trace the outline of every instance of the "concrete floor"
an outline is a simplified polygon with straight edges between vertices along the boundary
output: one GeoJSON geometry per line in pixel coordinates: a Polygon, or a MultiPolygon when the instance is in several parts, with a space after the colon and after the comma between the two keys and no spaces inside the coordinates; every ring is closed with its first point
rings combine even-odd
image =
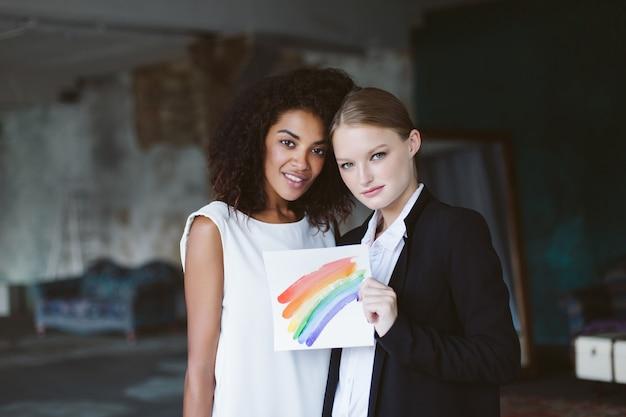
{"type": "MultiPolygon", "coordinates": [[[[0,332],[0,417],[169,417],[181,415],[182,394],[186,357],[186,338],[183,330],[138,335],[137,343],[128,343],[123,335],[79,336],[51,332],[42,339],[33,334],[16,334],[9,339],[6,332],[0,332]]],[[[519,405],[530,401],[549,404],[556,402],[569,404],[575,408],[577,404],[602,404],[612,409],[611,413],[601,415],[626,415],[626,385],[606,384],[577,380],[569,369],[524,380],[503,387],[503,417],[534,414],[520,414],[519,405]]]]}
{"type": "Polygon", "coordinates": [[[141,336],[136,343],[130,344],[120,335],[90,337],[51,334],[42,339],[32,335],[10,343],[0,341],[0,416],[23,417],[140,417],[180,416],[186,352],[186,341],[183,333],[141,336]]]}

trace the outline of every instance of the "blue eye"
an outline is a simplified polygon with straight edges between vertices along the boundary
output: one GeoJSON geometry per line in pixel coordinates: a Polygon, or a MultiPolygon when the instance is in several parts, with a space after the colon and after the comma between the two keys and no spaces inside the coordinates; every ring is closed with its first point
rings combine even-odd
{"type": "Polygon", "coordinates": [[[282,139],[281,138],[280,143],[289,148],[291,148],[295,147],[295,142],[291,140],[287,139],[282,139]]]}
{"type": "Polygon", "coordinates": [[[353,163],[349,162],[344,162],[346,163],[342,163],[339,165],[341,169],[345,170],[351,168],[353,165],[353,163]]]}
{"type": "Polygon", "coordinates": [[[378,160],[383,159],[386,155],[386,153],[384,152],[379,152],[374,154],[373,154],[371,158],[373,160],[378,160]]]}

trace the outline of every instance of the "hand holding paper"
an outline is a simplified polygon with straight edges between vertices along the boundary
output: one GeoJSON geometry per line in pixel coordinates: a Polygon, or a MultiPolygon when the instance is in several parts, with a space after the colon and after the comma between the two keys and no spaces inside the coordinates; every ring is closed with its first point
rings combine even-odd
{"type": "Polygon", "coordinates": [[[364,282],[359,292],[359,299],[362,303],[363,311],[368,322],[373,324],[377,334],[381,337],[385,335],[392,326],[396,319],[398,314],[397,305],[397,297],[393,289],[371,278],[367,278],[364,282]]]}

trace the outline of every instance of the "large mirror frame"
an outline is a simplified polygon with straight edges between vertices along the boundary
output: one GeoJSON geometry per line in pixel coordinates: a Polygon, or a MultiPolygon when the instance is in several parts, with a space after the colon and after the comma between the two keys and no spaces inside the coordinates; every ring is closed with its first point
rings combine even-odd
{"type": "MultiPolygon", "coordinates": [[[[421,130],[422,147],[418,156],[420,178],[429,181],[427,173],[429,160],[436,156],[440,159],[469,149],[486,154],[492,160],[489,164],[498,166],[499,202],[499,216],[503,223],[500,229],[505,231],[506,243],[502,245],[504,253],[498,253],[503,260],[504,274],[511,274],[507,282],[511,291],[511,305],[514,312],[522,353],[522,367],[527,371],[532,368],[533,360],[532,325],[531,325],[527,274],[522,237],[518,195],[511,139],[507,133],[445,130],[421,130]]],[[[454,163],[458,165],[465,175],[474,175],[473,171],[477,166],[474,160],[473,165],[462,166],[463,162],[456,158],[454,163]]],[[[468,205],[455,201],[446,201],[445,194],[436,189],[436,185],[429,183],[429,187],[442,201],[463,206],[468,205]]]]}

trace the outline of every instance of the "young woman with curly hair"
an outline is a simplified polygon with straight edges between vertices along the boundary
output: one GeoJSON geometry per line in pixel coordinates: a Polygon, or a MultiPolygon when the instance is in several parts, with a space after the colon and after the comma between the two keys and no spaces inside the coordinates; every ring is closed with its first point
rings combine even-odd
{"type": "Polygon", "coordinates": [[[330,156],[328,126],[346,94],[354,87],[348,75],[336,70],[301,69],[287,74],[266,78],[237,97],[209,145],[208,159],[215,200],[189,216],[181,242],[181,257],[185,274],[185,289],[188,317],[188,365],[185,379],[183,412],[185,417],[210,416],[304,417],[321,415],[329,358],[328,350],[273,352],[271,303],[262,258],[263,250],[301,249],[334,246],[333,225],[348,215],[352,204],[348,192],[339,179],[336,165],[330,156]]]}

